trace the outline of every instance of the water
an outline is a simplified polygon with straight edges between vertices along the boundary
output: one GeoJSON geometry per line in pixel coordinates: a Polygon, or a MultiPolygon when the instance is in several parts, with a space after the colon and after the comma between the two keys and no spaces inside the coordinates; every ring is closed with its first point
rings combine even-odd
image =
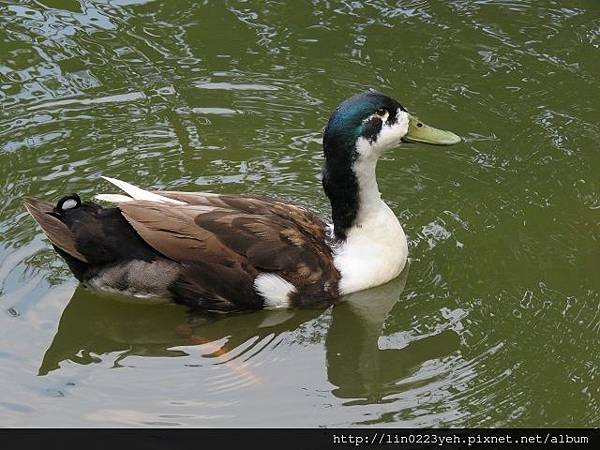
{"type": "Polygon", "coordinates": [[[600,417],[599,180],[600,3],[593,1],[421,1],[324,3],[230,2],[202,5],[192,1],[92,0],[0,1],[0,189],[0,423],[6,426],[330,426],[370,425],[413,426],[597,426],[600,417]],[[372,86],[394,96],[426,122],[459,133],[465,142],[447,149],[410,144],[386,156],[378,168],[382,194],[402,221],[410,243],[411,267],[396,281],[325,310],[257,312],[218,318],[189,317],[179,306],[130,303],[93,294],[78,285],[19,203],[25,194],[53,199],[77,191],[84,197],[112,189],[97,177],[102,173],[149,187],[229,193],[267,193],[303,204],[326,217],[329,208],[320,188],[320,135],[330,112],[344,98],[372,86]]]}

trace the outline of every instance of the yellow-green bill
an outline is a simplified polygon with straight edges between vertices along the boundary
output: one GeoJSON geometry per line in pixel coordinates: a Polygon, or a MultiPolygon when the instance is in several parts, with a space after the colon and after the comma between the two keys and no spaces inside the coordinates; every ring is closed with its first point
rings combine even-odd
{"type": "Polygon", "coordinates": [[[425,124],[417,118],[409,114],[409,125],[407,134],[403,138],[404,141],[409,142],[418,142],[437,145],[452,145],[460,142],[461,138],[457,135],[449,131],[437,129],[425,124]]]}

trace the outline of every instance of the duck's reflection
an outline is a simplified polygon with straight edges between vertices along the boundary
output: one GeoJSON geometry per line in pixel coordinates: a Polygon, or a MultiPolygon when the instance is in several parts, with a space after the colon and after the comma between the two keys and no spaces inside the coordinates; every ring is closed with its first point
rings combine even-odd
{"type": "Polygon", "coordinates": [[[51,344],[45,353],[39,372],[41,376],[60,367],[61,362],[69,360],[81,364],[86,364],[102,361],[101,355],[116,352],[122,352],[115,363],[117,364],[128,356],[184,356],[188,353],[175,348],[203,344],[211,348],[203,357],[222,356],[248,342],[253,342],[236,354],[236,358],[250,351],[264,337],[294,330],[303,323],[321,315],[325,310],[267,310],[250,313],[230,314],[226,316],[190,313],[180,306],[169,304],[157,304],[151,305],[111,298],[79,285],[62,314],[57,331],[51,344]],[[225,340],[225,344],[216,344],[225,340]]]}
{"type": "Polygon", "coordinates": [[[380,349],[379,342],[385,320],[398,301],[406,283],[407,269],[399,277],[384,286],[346,296],[346,301],[337,305],[332,312],[332,320],[326,336],[326,356],[329,381],[337,387],[332,391],[337,397],[347,399],[356,399],[355,403],[381,403],[387,395],[400,391],[396,383],[410,375],[426,361],[448,355],[459,349],[459,336],[453,331],[449,330],[413,341],[403,348],[380,349]]]}
{"type": "MultiPolygon", "coordinates": [[[[185,309],[171,305],[147,305],[123,302],[101,296],[82,287],[78,288],[62,315],[57,332],[43,359],[39,372],[42,376],[60,367],[61,362],[69,360],[83,365],[101,361],[103,354],[120,352],[115,365],[130,355],[147,356],[182,356],[188,354],[175,348],[206,344],[209,351],[202,356],[224,358],[228,360],[259,351],[253,347],[267,337],[271,340],[280,334],[297,330],[302,324],[312,321],[327,324],[319,317],[330,310],[332,320],[326,331],[325,343],[328,381],[334,385],[333,394],[340,398],[369,403],[385,401],[385,396],[399,390],[397,382],[409,376],[426,361],[448,355],[457,350],[459,345],[458,335],[451,330],[413,341],[401,348],[380,349],[379,341],[386,318],[401,296],[408,275],[406,270],[401,276],[384,286],[350,295],[331,309],[261,311],[222,317],[190,315],[185,309]]],[[[315,337],[320,342],[323,335],[315,337]]]]}

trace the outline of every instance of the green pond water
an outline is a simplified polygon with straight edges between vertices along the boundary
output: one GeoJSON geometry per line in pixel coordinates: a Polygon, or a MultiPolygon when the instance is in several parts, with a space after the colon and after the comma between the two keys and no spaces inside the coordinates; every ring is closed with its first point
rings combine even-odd
{"type": "Polygon", "coordinates": [[[0,4],[0,425],[5,426],[483,426],[598,426],[600,415],[600,113],[600,1],[481,1],[217,2],[118,0],[4,0],[0,4]],[[99,295],[79,286],[20,203],[26,194],[55,200],[74,191],[87,198],[98,192],[115,192],[99,176],[114,176],[144,187],[217,192],[270,194],[304,205],[327,218],[329,205],[320,187],[321,133],[330,113],[342,99],[371,87],[390,94],[427,123],[459,133],[464,142],[450,148],[408,144],[385,155],[378,168],[380,191],[402,223],[409,240],[410,266],[399,278],[385,286],[357,294],[329,309],[264,311],[213,318],[189,316],[180,306],[142,304],[99,295]]]}

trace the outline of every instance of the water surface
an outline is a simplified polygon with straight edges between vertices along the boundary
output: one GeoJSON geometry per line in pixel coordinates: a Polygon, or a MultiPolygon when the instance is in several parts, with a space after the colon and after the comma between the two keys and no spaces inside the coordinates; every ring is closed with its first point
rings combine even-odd
{"type": "Polygon", "coordinates": [[[0,393],[0,424],[7,426],[339,426],[364,425],[417,426],[597,426],[600,417],[599,172],[600,4],[596,1],[468,1],[428,2],[419,0],[332,2],[220,2],[120,0],[0,1],[0,393]],[[386,286],[356,294],[337,307],[322,310],[268,311],[219,317],[191,317],[179,306],[132,303],[92,293],[78,285],[19,203],[26,194],[52,199],[75,191],[86,197],[112,189],[98,178],[102,173],[148,187],[228,193],[266,193],[300,203],[326,217],[329,207],[320,187],[321,132],[332,109],[344,98],[370,86],[392,95],[426,122],[458,132],[465,142],[447,149],[410,144],[386,155],[379,167],[380,190],[402,222],[409,239],[411,264],[401,277],[386,286]]]}

